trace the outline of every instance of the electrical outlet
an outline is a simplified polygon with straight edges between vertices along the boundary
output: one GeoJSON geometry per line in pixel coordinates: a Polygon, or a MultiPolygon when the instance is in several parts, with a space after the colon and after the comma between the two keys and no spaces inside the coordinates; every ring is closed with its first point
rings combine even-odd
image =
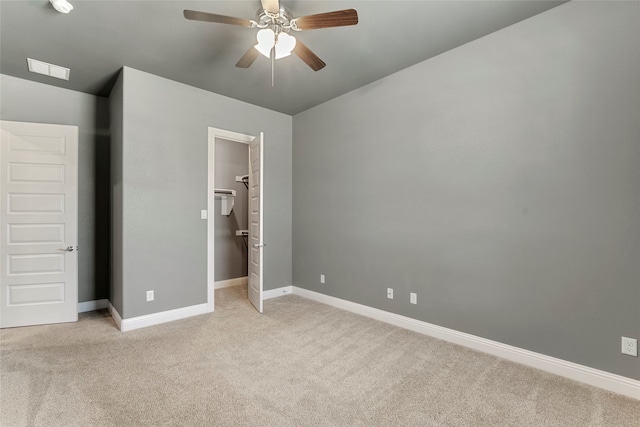
{"type": "Polygon", "coordinates": [[[146,301],[149,302],[154,300],[154,291],[152,290],[150,290],[146,292],[146,301]]]}
{"type": "Polygon", "coordinates": [[[325,284],[325,275],[321,274],[320,277],[320,282],[321,284],[325,284]]]}
{"type": "Polygon", "coordinates": [[[391,288],[387,288],[387,298],[389,299],[393,299],[393,289],[391,288]]]}
{"type": "Polygon", "coordinates": [[[626,337],[622,337],[622,353],[625,354],[632,356],[637,357],[637,339],[630,338],[626,337]]]}
{"type": "Polygon", "coordinates": [[[417,304],[417,293],[410,293],[410,303],[413,304],[417,304]]]}

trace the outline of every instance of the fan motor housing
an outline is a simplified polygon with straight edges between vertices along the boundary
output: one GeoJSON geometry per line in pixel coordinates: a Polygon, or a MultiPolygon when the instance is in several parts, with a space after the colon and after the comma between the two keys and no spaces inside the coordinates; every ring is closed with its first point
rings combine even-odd
{"type": "Polygon", "coordinates": [[[288,32],[291,28],[291,20],[294,18],[290,10],[281,5],[279,12],[277,16],[273,16],[273,14],[270,14],[260,7],[256,13],[258,26],[262,28],[266,27],[277,26],[281,32],[288,32]]]}

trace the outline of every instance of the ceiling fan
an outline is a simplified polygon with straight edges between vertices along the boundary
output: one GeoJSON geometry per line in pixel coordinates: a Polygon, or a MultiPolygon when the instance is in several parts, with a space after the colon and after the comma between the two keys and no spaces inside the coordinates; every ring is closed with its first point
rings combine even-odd
{"type": "Polygon", "coordinates": [[[326,63],[305,45],[294,37],[289,34],[290,32],[355,25],[359,22],[356,9],[349,9],[317,14],[294,18],[291,12],[281,4],[280,0],[261,0],[261,8],[258,10],[256,20],[239,18],[192,10],[184,10],[184,18],[191,20],[227,24],[260,29],[257,34],[257,44],[251,46],[235,65],[240,68],[247,68],[251,66],[260,53],[271,59],[272,77],[272,87],[274,84],[275,60],[287,56],[292,53],[300,58],[313,70],[317,71],[325,67],[326,63]]]}

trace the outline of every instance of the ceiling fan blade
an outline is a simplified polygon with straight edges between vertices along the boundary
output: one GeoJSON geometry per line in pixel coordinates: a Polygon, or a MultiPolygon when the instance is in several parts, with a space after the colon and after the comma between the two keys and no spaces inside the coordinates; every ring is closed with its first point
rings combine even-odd
{"type": "Polygon", "coordinates": [[[347,9],[338,11],[305,16],[293,19],[298,29],[303,30],[307,30],[345,26],[356,25],[358,22],[358,17],[356,9],[347,9]]]}
{"type": "Polygon", "coordinates": [[[184,10],[184,15],[185,19],[208,22],[227,24],[248,27],[252,27],[251,21],[245,19],[215,14],[204,12],[189,10],[184,10]]]}
{"type": "Polygon", "coordinates": [[[240,59],[237,63],[235,67],[242,68],[249,68],[258,56],[259,55],[259,51],[253,46],[252,45],[240,59]]]}
{"type": "Polygon", "coordinates": [[[304,61],[307,65],[315,71],[318,71],[326,66],[326,63],[319,58],[315,53],[311,51],[308,47],[298,40],[297,39],[296,45],[292,52],[294,54],[304,61]]]}
{"type": "Polygon", "coordinates": [[[280,0],[261,0],[261,3],[264,10],[270,13],[275,14],[279,13],[280,8],[279,1],[280,0]]]}

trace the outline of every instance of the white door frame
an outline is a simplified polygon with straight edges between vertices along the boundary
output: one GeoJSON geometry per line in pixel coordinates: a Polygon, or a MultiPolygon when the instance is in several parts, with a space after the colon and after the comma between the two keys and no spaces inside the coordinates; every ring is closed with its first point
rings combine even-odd
{"type": "Polygon", "coordinates": [[[208,175],[207,198],[208,202],[207,229],[207,303],[209,312],[214,312],[215,264],[215,244],[215,196],[214,192],[215,184],[215,139],[219,138],[240,143],[249,144],[256,139],[256,136],[239,133],[218,128],[208,127],[208,175]]]}

